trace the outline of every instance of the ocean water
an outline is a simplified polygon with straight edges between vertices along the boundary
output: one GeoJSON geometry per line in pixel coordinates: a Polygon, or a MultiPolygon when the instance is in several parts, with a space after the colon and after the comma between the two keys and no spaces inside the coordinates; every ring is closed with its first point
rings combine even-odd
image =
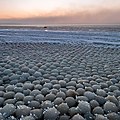
{"type": "Polygon", "coordinates": [[[98,45],[105,45],[116,46],[120,46],[120,25],[74,25],[60,26],[54,25],[56,26],[46,26],[48,27],[40,26],[0,26],[0,42],[37,42],[60,43],[66,43],[75,44],[84,43],[98,45]]]}

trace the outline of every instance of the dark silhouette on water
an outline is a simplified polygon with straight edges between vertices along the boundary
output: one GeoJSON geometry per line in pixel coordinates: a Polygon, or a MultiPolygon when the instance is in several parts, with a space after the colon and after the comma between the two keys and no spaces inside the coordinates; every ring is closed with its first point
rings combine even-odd
{"type": "Polygon", "coordinates": [[[47,28],[47,26],[44,26],[44,28],[47,28]]]}

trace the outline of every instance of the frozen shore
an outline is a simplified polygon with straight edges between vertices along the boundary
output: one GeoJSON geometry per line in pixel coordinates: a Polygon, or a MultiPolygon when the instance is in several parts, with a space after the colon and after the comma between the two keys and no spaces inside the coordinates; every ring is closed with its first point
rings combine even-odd
{"type": "Polygon", "coordinates": [[[0,43],[0,119],[7,120],[38,120],[42,119],[49,120],[95,120],[119,120],[120,116],[120,48],[114,47],[113,48],[109,47],[91,45],[83,44],[69,44],[47,43],[29,43],[0,43]]]}

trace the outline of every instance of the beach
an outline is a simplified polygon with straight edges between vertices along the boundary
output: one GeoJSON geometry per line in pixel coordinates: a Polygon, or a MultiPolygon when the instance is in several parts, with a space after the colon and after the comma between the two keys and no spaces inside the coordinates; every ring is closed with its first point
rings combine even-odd
{"type": "Polygon", "coordinates": [[[45,42],[44,43],[36,42],[4,42],[0,44],[0,120],[43,120],[41,119],[49,120],[111,120],[119,120],[120,116],[120,48],[101,45],[99,47],[98,45],[82,43],[78,44],[53,43],[45,42]]]}

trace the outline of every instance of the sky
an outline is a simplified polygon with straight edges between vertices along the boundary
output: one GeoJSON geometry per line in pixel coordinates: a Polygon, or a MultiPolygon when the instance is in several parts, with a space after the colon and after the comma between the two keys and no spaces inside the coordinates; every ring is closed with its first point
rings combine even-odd
{"type": "Polygon", "coordinates": [[[65,24],[90,24],[119,24],[120,22],[120,0],[0,0],[0,24],[60,24],[58,23],[65,24]]]}

